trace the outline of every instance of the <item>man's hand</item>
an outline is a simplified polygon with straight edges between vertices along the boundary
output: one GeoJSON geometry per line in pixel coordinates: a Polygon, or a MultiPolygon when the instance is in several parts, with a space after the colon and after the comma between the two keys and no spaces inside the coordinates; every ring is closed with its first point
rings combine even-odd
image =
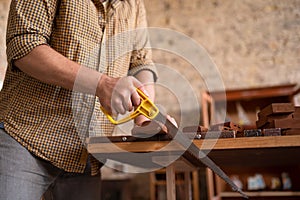
{"type": "Polygon", "coordinates": [[[138,88],[142,91],[147,94],[147,93],[143,86],[141,82],[140,82],[135,78],[131,76],[120,78],[113,78],[106,75],[102,75],[97,88],[96,95],[99,97],[101,105],[110,113],[113,115],[120,114],[124,114],[128,111],[132,111],[134,107],[140,105],[140,97],[135,89],[138,88]]]}

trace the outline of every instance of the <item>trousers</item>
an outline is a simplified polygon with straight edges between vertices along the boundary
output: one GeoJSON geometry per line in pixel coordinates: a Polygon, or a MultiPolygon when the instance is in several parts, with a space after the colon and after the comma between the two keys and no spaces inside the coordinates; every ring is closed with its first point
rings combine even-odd
{"type": "Polygon", "coordinates": [[[101,177],[100,173],[95,176],[90,176],[90,167],[88,164],[84,173],[70,173],[56,167],[50,163],[35,156],[31,153],[14,139],[6,133],[4,129],[0,127],[0,200],[78,200],[101,200],[101,177]]]}

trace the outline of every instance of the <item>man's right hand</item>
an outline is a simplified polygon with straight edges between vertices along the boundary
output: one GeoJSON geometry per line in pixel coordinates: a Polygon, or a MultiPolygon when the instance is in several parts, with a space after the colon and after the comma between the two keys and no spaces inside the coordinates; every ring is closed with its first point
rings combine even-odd
{"type": "Polygon", "coordinates": [[[99,97],[101,105],[112,115],[120,114],[124,114],[128,111],[132,111],[132,109],[140,104],[140,97],[135,89],[138,88],[146,94],[147,93],[142,84],[142,83],[132,76],[130,76],[119,78],[113,78],[103,74],[100,79],[97,89],[96,94],[99,97]]]}

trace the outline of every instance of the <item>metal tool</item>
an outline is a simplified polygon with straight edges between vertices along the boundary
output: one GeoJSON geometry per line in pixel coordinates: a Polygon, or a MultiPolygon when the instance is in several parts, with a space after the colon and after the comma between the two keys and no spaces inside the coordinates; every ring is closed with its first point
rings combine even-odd
{"type": "Polygon", "coordinates": [[[113,124],[119,124],[127,122],[133,119],[139,115],[143,115],[151,120],[155,120],[162,123],[166,126],[168,130],[167,134],[173,139],[175,140],[184,147],[187,148],[187,152],[196,159],[200,161],[209,168],[227,183],[231,186],[233,191],[239,192],[244,198],[248,199],[248,196],[239,188],[235,184],[225,173],[220,167],[219,167],[200,149],[171,122],[167,118],[167,117],[162,114],[156,106],[141,90],[137,89],[137,91],[141,98],[141,102],[139,106],[128,116],[120,120],[115,120],[102,106],[101,109],[108,118],[113,124]]]}

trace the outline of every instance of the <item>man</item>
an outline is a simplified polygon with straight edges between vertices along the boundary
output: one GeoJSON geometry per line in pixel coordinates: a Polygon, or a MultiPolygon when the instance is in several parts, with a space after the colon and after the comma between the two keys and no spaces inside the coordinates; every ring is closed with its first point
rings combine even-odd
{"type": "MultiPolygon", "coordinates": [[[[99,110],[100,104],[108,111],[113,114],[122,114],[131,110],[141,102],[135,88],[141,88],[153,101],[154,97],[154,90],[152,82],[156,81],[156,73],[151,58],[151,52],[146,47],[148,43],[146,36],[134,37],[142,40],[130,51],[122,53],[123,45],[129,42],[124,38],[109,41],[115,36],[124,32],[140,28],[146,27],[146,18],[143,0],[114,0],[103,2],[96,0],[71,1],[65,0],[49,0],[45,1],[34,0],[30,1],[11,1],[7,30],[7,48],[8,68],[3,88],[0,94],[0,192],[0,199],[15,199],[34,200],[39,199],[47,189],[45,198],[58,199],[100,199],[100,178],[99,169],[101,165],[93,156],[89,155],[84,147],[81,136],[90,133],[109,135],[113,130],[113,126],[99,110]]],[[[146,119],[142,115],[135,120],[137,125],[141,125],[146,119]]]]}

